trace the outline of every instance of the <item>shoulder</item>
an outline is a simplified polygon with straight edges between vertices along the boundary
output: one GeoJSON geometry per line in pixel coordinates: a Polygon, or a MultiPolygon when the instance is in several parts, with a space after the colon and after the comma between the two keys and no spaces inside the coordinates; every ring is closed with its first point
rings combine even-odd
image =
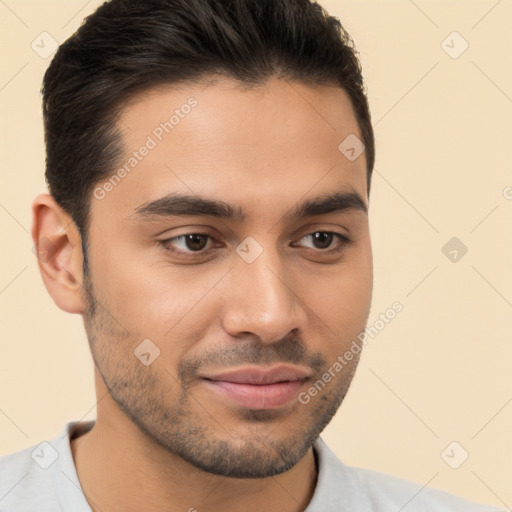
{"type": "Polygon", "coordinates": [[[51,456],[51,444],[46,445],[34,445],[15,453],[0,457],[0,508],[2,512],[18,511],[23,512],[33,507],[34,510],[47,510],[50,505],[55,509],[58,505],[50,491],[51,471],[44,470],[36,461],[41,461],[43,465],[48,464],[51,456]]]}
{"type": "Polygon", "coordinates": [[[6,512],[48,512],[58,510],[70,510],[90,512],[80,487],[70,448],[69,435],[78,422],[69,422],[57,437],[51,440],[32,445],[20,451],[0,457],[0,512],[6,512]]]}
{"type": "Polygon", "coordinates": [[[395,512],[399,510],[406,512],[501,512],[497,508],[489,506],[473,503],[449,493],[431,488],[427,486],[371,470],[347,466],[343,464],[320,437],[313,445],[318,459],[318,480],[316,490],[307,512],[316,512],[322,510],[362,510],[376,512],[395,512]]]}
{"type": "Polygon", "coordinates": [[[466,512],[499,512],[497,508],[471,502],[450,493],[432,488],[421,484],[367,469],[355,468],[349,468],[361,484],[361,487],[365,490],[375,503],[376,509],[380,511],[379,504],[385,504],[383,510],[402,510],[406,512],[453,512],[457,511],[466,512]]]}

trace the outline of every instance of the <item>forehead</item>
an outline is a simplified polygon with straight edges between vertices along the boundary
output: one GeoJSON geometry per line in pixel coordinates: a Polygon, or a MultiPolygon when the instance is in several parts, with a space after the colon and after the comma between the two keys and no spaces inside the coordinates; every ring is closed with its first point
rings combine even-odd
{"type": "Polygon", "coordinates": [[[242,88],[234,81],[223,79],[211,84],[205,82],[186,86],[161,87],[139,94],[122,109],[118,124],[123,136],[124,154],[117,166],[100,185],[108,181],[112,183],[101,204],[93,205],[91,210],[109,208],[128,217],[140,205],[169,193],[182,192],[238,204],[245,203],[263,213],[281,206],[289,208],[299,198],[309,195],[321,195],[336,189],[351,190],[366,199],[366,161],[363,154],[355,159],[348,159],[338,146],[349,137],[362,138],[349,95],[339,87],[309,85],[274,78],[264,85],[253,88],[242,88]]]}

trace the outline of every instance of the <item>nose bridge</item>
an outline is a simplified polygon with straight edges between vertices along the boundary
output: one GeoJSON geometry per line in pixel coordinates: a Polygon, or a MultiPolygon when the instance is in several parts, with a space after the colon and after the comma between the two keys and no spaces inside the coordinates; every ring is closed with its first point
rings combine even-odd
{"type": "Polygon", "coordinates": [[[253,241],[249,240],[247,245],[241,244],[237,250],[238,255],[235,260],[233,269],[230,273],[229,290],[226,290],[225,314],[223,320],[225,330],[233,336],[243,333],[251,333],[259,337],[262,341],[271,342],[281,339],[294,329],[303,330],[306,319],[306,315],[301,303],[293,290],[293,283],[287,282],[287,273],[279,255],[276,250],[261,247],[260,252],[252,261],[246,256],[253,251],[252,256],[256,254],[257,248],[253,241]]]}

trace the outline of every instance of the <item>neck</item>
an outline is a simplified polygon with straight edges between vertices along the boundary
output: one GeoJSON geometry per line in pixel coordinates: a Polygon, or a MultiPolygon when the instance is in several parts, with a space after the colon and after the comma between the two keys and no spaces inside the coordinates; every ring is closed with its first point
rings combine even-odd
{"type": "Polygon", "coordinates": [[[283,512],[299,512],[306,508],[313,495],[317,478],[317,471],[313,448],[309,449],[305,456],[293,467],[285,473],[272,477],[254,479],[232,478],[210,474],[196,468],[176,455],[169,452],[150,439],[120,411],[107,394],[98,405],[97,421],[90,431],[71,441],[71,448],[81,486],[93,512],[124,510],[122,512],[190,511],[228,512],[241,510],[252,512],[271,509],[283,512]]]}

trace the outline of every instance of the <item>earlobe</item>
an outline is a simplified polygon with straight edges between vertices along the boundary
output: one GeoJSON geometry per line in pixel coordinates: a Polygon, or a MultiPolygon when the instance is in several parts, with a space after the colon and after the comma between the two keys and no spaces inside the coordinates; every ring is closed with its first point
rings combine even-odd
{"type": "Polygon", "coordinates": [[[49,194],[40,194],[34,200],[32,209],[33,213],[32,237],[40,271],[47,290],[58,307],[66,312],[82,314],[85,310],[85,306],[82,295],[82,288],[83,274],[82,270],[83,258],[80,233],[70,216],[63,210],[49,194]]]}

